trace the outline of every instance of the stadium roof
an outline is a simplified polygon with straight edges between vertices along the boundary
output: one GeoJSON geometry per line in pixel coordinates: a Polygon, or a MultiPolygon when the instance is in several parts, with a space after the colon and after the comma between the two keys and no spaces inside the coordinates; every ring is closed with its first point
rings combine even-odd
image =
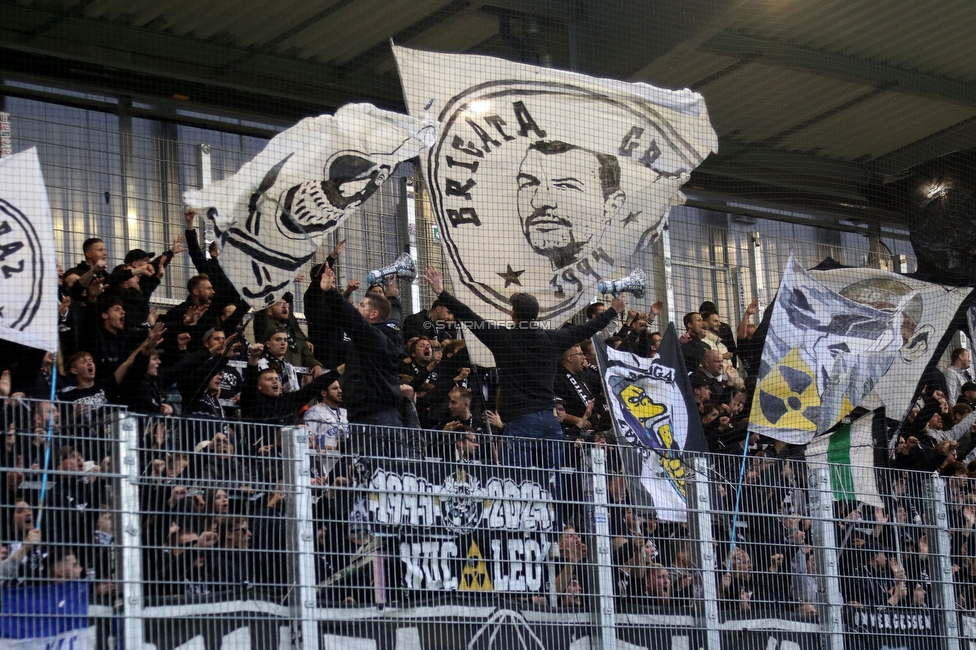
{"type": "MultiPolygon", "coordinates": [[[[667,2],[646,0],[335,0],[208,0],[0,0],[0,74],[6,79],[64,86],[126,96],[159,106],[250,115],[281,125],[355,101],[369,101],[386,108],[403,109],[402,98],[389,41],[430,50],[478,53],[673,88],[690,87],[704,94],[720,140],[720,151],[696,172],[688,192],[696,204],[730,212],[753,212],[756,206],[805,212],[837,223],[884,223],[905,218],[876,198],[885,180],[912,166],[976,146],[976,13],[970,0],[688,0],[667,2]]],[[[6,94],[28,92],[7,87],[6,94]]]]}

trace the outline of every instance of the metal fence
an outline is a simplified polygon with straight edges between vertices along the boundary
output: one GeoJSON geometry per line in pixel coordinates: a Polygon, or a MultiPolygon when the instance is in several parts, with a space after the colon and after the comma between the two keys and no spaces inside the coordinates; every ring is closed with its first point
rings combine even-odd
{"type": "Polygon", "coordinates": [[[589,436],[528,442],[490,433],[353,427],[338,447],[304,427],[138,416],[111,408],[102,413],[62,403],[54,440],[45,446],[47,402],[8,401],[4,408],[3,590],[0,647],[11,647],[18,635],[62,639],[62,647],[183,649],[190,648],[709,648],[957,648],[976,641],[976,501],[969,478],[901,470],[808,465],[801,450],[771,447],[742,455],[685,457],[665,486],[651,476],[654,457],[631,463],[632,449],[589,436]],[[662,488],[685,494],[687,509],[654,509],[645,495],[662,488]],[[513,444],[538,461],[516,467],[504,463],[513,444]],[[52,448],[46,495],[41,499],[45,447],[52,448]]]}

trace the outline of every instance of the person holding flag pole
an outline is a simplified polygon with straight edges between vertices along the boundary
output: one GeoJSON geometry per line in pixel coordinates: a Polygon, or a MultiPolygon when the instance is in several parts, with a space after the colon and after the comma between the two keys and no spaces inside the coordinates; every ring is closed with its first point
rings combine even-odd
{"type": "Polygon", "coordinates": [[[499,401],[499,414],[505,423],[505,434],[510,437],[505,443],[503,454],[505,464],[514,466],[558,468],[562,466],[562,446],[551,441],[562,438],[562,430],[553,411],[555,396],[553,386],[559,357],[565,350],[600,331],[626,309],[622,295],[614,296],[610,308],[583,324],[552,330],[545,328],[545,323],[538,320],[539,304],[535,297],[526,293],[515,293],[510,298],[513,327],[485,320],[445,290],[443,275],[435,266],[428,266],[425,276],[437,298],[484,343],[494,356],[499,370],[501,397],[499,401]]]}
{"type": "MultiPolygon", "coordinates": [[[[33,148],[0,160],[0,247],[4,254],[4,307],[0,314],[0,339],[49,352],[57,359],[59,327],[57,271],[53,222],[37,151],[33,148]]],[[[0,637],[4,643],[50,645],[78,647],[87,623],[87,585],[83,582],[71,581],[63,584],[55,582],[37,587],[25,587],[5,594],[5,611],[12,611],[33,601],[31,617],[9,615],[0,620],[0,637]],[[51,609],[39,606],[40,602],[51,602],[51,609]]],[[[25,541],[31,544],[39,543],[44,501],[47,496],[55,420],[53,404],[58,384],[52,377],[44,456],[39,505],[41,509],[25,541]]]]}

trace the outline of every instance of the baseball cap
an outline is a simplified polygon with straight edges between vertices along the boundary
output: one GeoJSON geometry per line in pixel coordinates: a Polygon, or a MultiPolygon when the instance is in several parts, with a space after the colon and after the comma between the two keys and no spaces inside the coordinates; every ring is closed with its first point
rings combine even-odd
{"type": "Polygon", "coordinates": [[[692,374],[689,378],[692,388],[696,388],[705,387],[709,386],[709,381],[705,378],[700,375],[692,374]]]}
{"type": "Polygon", "coordinates": [[[213,335],[218,331],[217,328],[211,328],[206,331],[204,335],[202,340],[205,345],[213,335]]]}
{"type": "Polygon", "coordinates": [[[133,249],[127,253],[124,259],[124,264],[129,264],[137,260],[144,259],[151,259],[155,257],[155,253],[146,251],[142,249],[133,249]]]}

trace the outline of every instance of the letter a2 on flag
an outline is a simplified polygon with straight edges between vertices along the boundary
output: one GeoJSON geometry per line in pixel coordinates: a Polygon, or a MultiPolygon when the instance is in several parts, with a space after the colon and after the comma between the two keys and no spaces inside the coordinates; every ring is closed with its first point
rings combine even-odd
{"type": "Polygon", "coordinates": [[[32,148],[20,153],[0,159],[0,284],[3,288],[0,298],[0,339],[56,353],[59,327],[57,293],[57,276],[52,218],[42,173],[36,149],[32,148]]]}

